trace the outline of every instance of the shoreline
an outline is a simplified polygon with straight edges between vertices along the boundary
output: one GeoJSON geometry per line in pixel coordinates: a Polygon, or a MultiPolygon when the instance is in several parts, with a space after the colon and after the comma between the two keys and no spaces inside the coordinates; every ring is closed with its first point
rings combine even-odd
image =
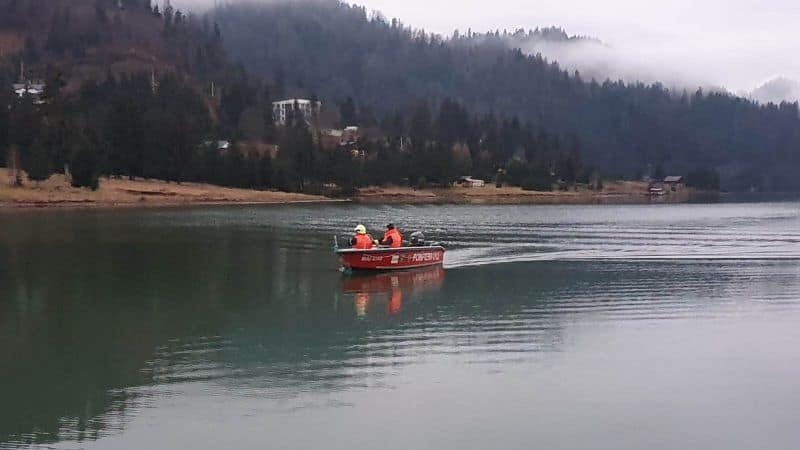
{"type": "Polygon", "coordinates": [[[420,189],[401,187],[372,187],[361,189],[358,195],[353,198],[353,202],[365,204],[454,204],[477,205],[572,205],[613,204],[657,204],[686,203],[691,201],[696,192],[688,188],[659,197],[652,197],[648,191],[648,184],[643,182],[609,182],[601,192],[585,189],[547,192],[541,191],[526,191],[516,187],[500,187],[490,186],[471,188],[461,187],[420,189]]]}
{"type": "Polygon", "coordinates": [[[24,178],[22,186],[11,186],[8,170],[0,168],[0,211],[26,210],[79,209],[109,209],[168,208],[202,206],[245,205],[269,205],[331,203],[347,202],[347,200],[335,199],[322,196],[274,191],[264,191],[234,188],[198,183],[169,183],[165,181],[145,179],[100,178],[100,187],[95,191],[83,188],[73,188],[64,175],[55,175],[37,184],[24,178]]]}
{"type": "Polygon", "coordinates": [[[0,212],[6,211],[81,210],[125,210],[148,209],[171,209],[203,207],[242,206],[268,206],[325,204],[354,203],[349,199],[340,199],[325,198],[317,200],[256,201],[196,201],[174,202],[144,203],[130,203],[94,202],[90,201],[84,202],[59,201],[45,202],[10,202],[0,201],[0,212]]]}
{"type": "Polygon", "coordinates": [[[199,183],[170,183],[159,180],[141,179],[101,178],[99,190],[95,191],[71,187],[64,175],[55,175],[43,182],[35,183],[25,180],[23,186],[10,186],[8,169],[0,169],[0,211],[28,210],[142,209],[223,206],[265,206],[344,203],[397,205],[403,204],[508,205],[581,205],[604,204],[660,204],[687,203],[703,194],[687,187],[660,197],[653,197],[648,193],[648,183],[624,181],[608,182],[600,192],[581,187],[567,191],[525,191],[518,187],[496,187],[492,185],[473,188],[460,187],[419,189],[407,187],[387,186],[361,188],[353,198],[341,199],[322,196],[274,191],[263,191],[225,187],[199,183]]]}

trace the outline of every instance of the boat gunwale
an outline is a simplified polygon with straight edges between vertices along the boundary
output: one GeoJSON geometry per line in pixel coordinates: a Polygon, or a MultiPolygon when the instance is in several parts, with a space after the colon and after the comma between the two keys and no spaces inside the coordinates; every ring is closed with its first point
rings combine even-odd
{"type": "Polygon", "coordinates": [[[394,272],[406,270],[410,271],[411,270],[426,268],[434,266],[442,266],[444,261],[437,261],[435,262],[426,263],[414,266],[399,267],[389,266],[375,266],[374,268],[352,267],[352,266],[348,269],[352,271],[365,272],[373,271],[388,272],[394,272]]]}
{"type": "Polygon", "coordinates": [[[439,245],[437,246],[423,246],[411,247],[389,248],[356,249],[351,248],[337,249],[334,251],[338,254],[365,253],[380,253],[403,252],[428,251],[432,250],[446,252],[445,248],[439,245]]]}

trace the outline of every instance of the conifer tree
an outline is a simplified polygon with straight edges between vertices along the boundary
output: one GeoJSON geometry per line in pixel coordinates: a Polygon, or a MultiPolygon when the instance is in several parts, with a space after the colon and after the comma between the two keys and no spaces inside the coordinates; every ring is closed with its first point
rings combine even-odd
{"type": "Polygon", "coordinates": [[[75,187],[87,187],[95,191],[99,186],[100,164],[100,155],[102,151],[99,137],[90,129],[86,129],[78,134],[74,143],[73,153],[70,162],[71,184],[75,187]]]}
{"type": "Polygon", "coordinates": [[[51,156],[41,137],[37,137],[31,145],[28,155],[23,161],[23,167],[31,181],[40,182],[48,179],[53,174],[52,161],[51,156]]]}
{"type": "MultiPolygon", "coordinates": [[[[12,95],[9,89],[0,89],[0,165],[5,165],[7,157],[7,150],[9,143],[9,135],[10,117],[8,105],[11,104],[12,95]],[[4,108],[3,105],[7,105],[4,108]]],[[[6,81],[1,78],[0,77],[0,83],[6,81]]]]}

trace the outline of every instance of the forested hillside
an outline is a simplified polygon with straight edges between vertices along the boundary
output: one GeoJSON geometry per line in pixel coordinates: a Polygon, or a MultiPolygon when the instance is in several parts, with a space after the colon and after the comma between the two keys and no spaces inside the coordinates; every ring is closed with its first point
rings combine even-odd
{"type": "Polygon", "coordinates": [[[0,165],[24,169],[32,181],[44,180],[52,173],[70,170],[75,186],[96,187],[99,175],[155,178],[176,181],[202,181],[255,188],[272,188],[272,155],[261,151],[219,151],[217,140],[236,136],[245,102],[261,108],[260,122],[263,130],[272,126],[268,87],[230,62],[221,46],[221,34],[215,24],[172,8],[167,1],[161,7],[146,0],[0,0],[0,106],[0,165]],[[11,89],[15,83],[47,85],[41,94],[20,96],[11,89]]]}
{"type": "MultiPolygon", "coordinates": [[[[731,189],[799,190],[800,180],[795,174],[800,157],[800,125],[797,104],[759,105],[748,100],[721,93],[671,92],[661,86],[584,79],[578,74],[566,73],[556,64],[538,56],[529,56],[488,39],[476,39],[471,31],[444,38],[407,27],[402,24],[332,0],[311,0],[303,2],[275,2],[264,5],[233,5],[218,9],[211,14],[220,25],[227,51],[251,71],[273,81],[278,95],[317,95],[328,104],[352,97],[362,112],[362,121],[381,117],[423,100],[435,106],[447,97],[475,112],[502,118],[518,117],[520,122],[578,143],[583,157],[610,175],[633,177],[661,167],[663,171],[683,174],[699,169],[720,171],[724,187],[731,189]]],[[[503,149],[500,153],[514,155],[525,153],[519,147],[503,149]]],[[[498,39],[509,33],[497,32],[487,36],[498,39]]],[[[455,131],[459,137],[468,135],[468,128],[455,131]]]]}
{"type": "MultiPolygon", "coordinates": [[[[32,181],[45,180],[51,173],[69,170],[74,185],[95,187],[101,175],[155,178],[173,181],[201,181],[233,186],[319,193],[325,189],[347,193],[366,184],[447,185],[460,175],[469,174],[490,178],[504,172],[502,181],[548,191],[558,179],[567,184],[600,180],[598,171],[582,163],[579,141],[524,122],[510,116],[477,116],[457,102],[445,98],[414,101],[403,97],[379,116],[364,103],[359,106],[350,98],[327,102],[323,117],[309,118],[289,115],[286,125],[275,126],[271,101],[293,93],[314,94],[298,88],[302,71],[287,71],[266,82],[229,62],[221,44],[226,38],[212,17],[195,18],[166,5],[162,8],[145,0],[0,0],[0,6],[12,14],[0,18],[0,35],[5,46],[0,57],[2,80],[0,118],[0,162],[24,170],[32,181]],[[363,131],[358,141],[325,146],[325,135],[349,125],[360,125],[363,131]],[[47,84],[43,93],[18,94],[11,89],[17,83],[47,84]]],[[[299,59],[317,51],[312,42],[294,48],[299,59]]],[[[321,67],[317,73],[335,83],[335,74],[321,67]]]]}

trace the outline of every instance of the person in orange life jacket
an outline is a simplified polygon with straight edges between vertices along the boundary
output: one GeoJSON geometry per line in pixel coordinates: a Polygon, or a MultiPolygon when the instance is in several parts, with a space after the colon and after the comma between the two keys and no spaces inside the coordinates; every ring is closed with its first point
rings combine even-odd
{"type": "Polygon", "coordinates": [[[356,234],[351,238],[350,243],[351,247],[355,249],[363,249],[365,250],[372,249],[374,244],[373,240],[371,236],[367,234],[366,229],[364,225],[359,224],[354,230],[356,234]]]}
{"type": "Polygon", "coordinates": [[[387,230],[384,235],[383,239],[378,244],[382,246],[387,246],[393,248],[398,248],[402,247],[402,243],[403,239],[400,233],[393,224],[387,224],[387,230]]]}

